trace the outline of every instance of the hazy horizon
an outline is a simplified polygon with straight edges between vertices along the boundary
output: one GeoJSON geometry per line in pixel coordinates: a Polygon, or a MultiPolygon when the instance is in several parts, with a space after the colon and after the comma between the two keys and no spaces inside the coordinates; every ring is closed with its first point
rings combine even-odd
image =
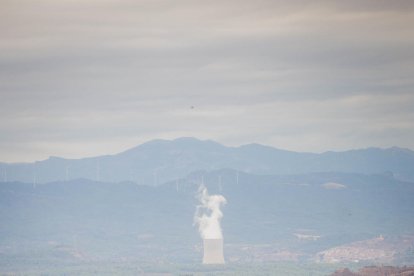
{"type": "Polygon", "coordinates": [[[282,150],[299,153],[311,153],[320,154],[328,152],[343,152],[355,150],[363,150],[372,148],[376,148],[384,150],[395,148],[406,150],[413,151],[413,149],[402,147],[397,146],[385,147],[371,147],[373,146],[362,148],[352,148],[340,150],[335,150],[309,151],[300,151],[290,150],[265,144],[255,143],[254,142],[250,143],[234,145],[228,145],[212,139],[200,139],[196,137],[177,137],[170,139],[165,139],[157,138],[146,141],[120,150],[115,152],[105,152],[99,153],[95,155],[81,155],[77,157],[72,157],[60,156],[53,154],[42,159],[26,160],[21,160],[9,162],[9,161],[0,160],[0,163],[7,163],[11,164],[16,163],[30,163],[47,160],[47,159],[55,157],[60,158],[71,160],[76,160],[80,159],[97,157],[114,155],[130,150],[134,148],[150,142],[159,141],[164,141],[171,142],[176,140],[185,139],[195,139],[202,142],[212,142],[217,143],[226,147],[230,147],[235,148],[244,146],[252,144],[257,144],[268,147],[271,147],[275,149],[282,150]]]}
{"type": "Polygon", "coordinates": [[[349,268],[361,276],[396,273],[414,273],[414,0],[100,0],[0,0],[0,275],[238,275],[350,275],[349,268]]]}
{"type": "Polygon", "coordinates": [[[188,136],[215,140],[231,146],[254,142],[288,150],[314,152],[371,147],[393,147],[414,148],[414,2],[405,0],[389,1],[257,1],[154,1],[97,1],[93,0],[79,1],[0,1],[0,133],[0,160],[10,162],[43,159],[53,155],[71,158],[116,153],[156,137],[166,139],[188,136]]]}

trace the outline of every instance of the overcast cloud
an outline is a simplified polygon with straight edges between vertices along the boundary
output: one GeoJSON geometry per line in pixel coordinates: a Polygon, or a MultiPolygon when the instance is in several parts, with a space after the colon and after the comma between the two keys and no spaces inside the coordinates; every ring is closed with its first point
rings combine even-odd
{"type": "Polygon", "coordinates": [[[54,155],[73,158],[115,153],[151,139],[189,136],[215,140],[229,146],[257,142],[289,150],[317,152],[376,146],[382,147],[399,146],[414,149],[414,0],[307,1],[243,0],[220,1],[168,0],[128,1],[102,0],[38,0],[0,0],[0,160],[9,162],[39,160],[54,155]]]}

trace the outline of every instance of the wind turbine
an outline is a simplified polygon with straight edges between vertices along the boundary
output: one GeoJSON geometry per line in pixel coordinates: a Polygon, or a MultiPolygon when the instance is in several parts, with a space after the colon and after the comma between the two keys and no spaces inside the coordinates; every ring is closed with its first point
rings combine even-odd
{"type": "Polygon", "coordinates": [[[168,166],[165,165],[164,166],[160,166],[154,169],[153,172],[153,185],[156,186],[158,185],[159,178],[158,175],[158,171],[162,169],[164,169],[168,166]]]}
{"type": "Polygon", "coordinates": [[[3,171],[3,182],[7,182],[7,168],[5,167],[3,171]]]}

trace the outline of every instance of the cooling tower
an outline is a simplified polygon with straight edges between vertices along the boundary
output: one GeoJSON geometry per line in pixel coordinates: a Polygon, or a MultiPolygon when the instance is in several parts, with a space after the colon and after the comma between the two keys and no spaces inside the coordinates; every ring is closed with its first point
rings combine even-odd
{"type": "Polygon", "coordinates": [[[204,239],[203,241],[204,249],[203,264],[224,264],[223,247],[223,239],[204,239]]]}

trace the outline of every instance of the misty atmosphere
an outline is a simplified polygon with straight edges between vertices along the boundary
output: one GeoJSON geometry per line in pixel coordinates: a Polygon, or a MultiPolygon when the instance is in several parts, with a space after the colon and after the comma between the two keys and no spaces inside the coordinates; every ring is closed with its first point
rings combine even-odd
{"type": "Polygon", "coordinates": [[[108,0],[60,1],[0,0],[0,275],[329,275],[333,276],[414,275],[414,28],[414,2],[410,0],[310,1],[256,0],[195,1],[179,0],[108,0]]]}
{"type": "Polygon", "coordinates": [[[408,149],[396,148],[383,149],[375,148],[318,154],[291,152],[257,144],[227,147],[213,141],[190,138],[179,138],[174,140],[153,140],[115,155],[78,159],[51,158],[33,163],[0,163],[4,181],[0,184],[2,273],[9,273],[92,274],[122,274],[126,275],[151,273],[194,274],[212,273],[219,275],[246,273],[250,274],[325,275],[341,267],[357,267],[374,264],[404,266],[414,264],[414,182],[413,178],[414,152],[408,149]]]}

